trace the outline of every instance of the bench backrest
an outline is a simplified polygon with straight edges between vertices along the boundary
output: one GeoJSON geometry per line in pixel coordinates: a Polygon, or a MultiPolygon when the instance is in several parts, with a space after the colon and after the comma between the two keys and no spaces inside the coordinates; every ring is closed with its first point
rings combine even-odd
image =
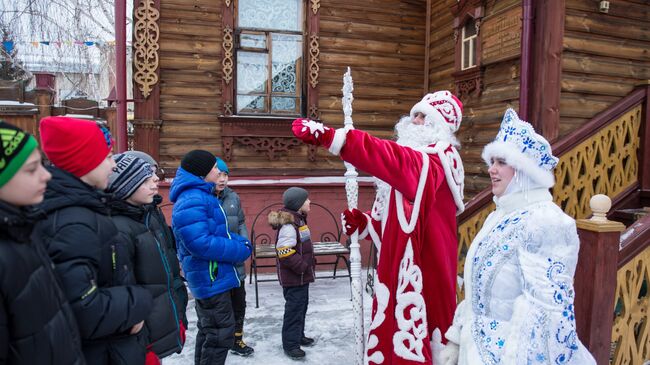
{"type": "MultiPolygon", "coordinates": [[[[307,217],[308,224],[310,228],[312,236],[312,241],[333,242],[340,242],[342,232],[340,227],[339,220],[331,211],[324,206],[320,204],[312,202],[310,212],[307,217]]],[[[251,228],[251,234],[250,238],[254,247],[261,245],[274,247],[275,243],[277,231],[273,230],[268,222],[268,214],[272,211],[277,210],[283,207],[283,203],[276,203],[265,207],[255,215],[251,228]]]]}

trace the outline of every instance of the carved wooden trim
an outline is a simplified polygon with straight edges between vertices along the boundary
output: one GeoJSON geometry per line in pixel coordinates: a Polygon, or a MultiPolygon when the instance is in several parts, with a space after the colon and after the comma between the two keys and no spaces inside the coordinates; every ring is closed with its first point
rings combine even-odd
{"type": "MultiPolygon", "coordinates": [[[[307,95],[307,114],[310,119],[320,119],[318,104],[319,102],[319,76],[320,72],[319,61],[320,52],[319,37],[319,25],[320,13],[312,11],[313,12],[308,12],[308,24],[309,54],[307,95]]],[[[316,1],[319,5],[320,2],[316,1]]],[[[314,1],[312,0],[312,6],[314,1]]],[[[310,160],[312,157],[310,154],[310,160]]]]}
{"type": "Polygon", "coordinates": [[[231,26],[227,25],[224,29],[223,44],[224,52],[224,56],[222,62],[223,70],[223,78],[227,84],[232,80],[233,76],[233,67],[234,63],[233,58],[233,30],[231,26]]]}
{"type": "MultiPolygon", "coordinates": [[[[233,146],[238,145],[244,146],[252,149],[259,153],[265,153],[269,161],[273,161],[286,154],[291,150],[302,145],[300,141],[293,136],[289,127],[293,119],[289,118],[259,117],[224,117],[219,117],[222,127],[221,133],[223,146],[223,153],[226,161],[231,161],[233,158],[233,146]]],[[[315,150],[314,153],[309,155],[310,161],[314,161],[315,157],[315,150]]]]}
{"type": "Polygon", "coordinates": [[[309,81],[312,88],[315,88],[318,83],[319,73],[319,64],[318,66],[320,52],[319,47],[319,36],[314,34],[310,34],[309,51],[310,56],[309,67],[309,81]]]}
{"type": "Polygon", "coordinates": [[[314,15],[317,14],[320,7],[320,0],[311,0],[311,8],[314,15]]]}
{"type": "Polygon", "coordinates": [[[133,45],[134,51],[134,55],[133,59],[135,70],[133,75],[133,79],[145,99],[150,95],[154,85],[158,83],[159,78],[156,71],[159,64],[159,57],[158,53],[159,47],[159,27],[157,22],[160,16],[160,12],[156,8],[154,0],[142,0],[135,11],[135,22],[133,35],[134,41],[133,45]]]}
{"type": "Polygon", "coordinates": [[[481,55],[482,53],[480,29],[484,12],[485,0],[462,0],[449,7],[455,18],[453,24],[454,30],[453,34],[455,47],[455,68],[456,72],[453,75],[456,87],[456,92],[459,97],[473,95],[480,96],[482,89],[483,68],[481,64],[481,55]],[[470,19],[474,19],[477,36],[475,52],[476,62],[476,66],[462,71],[461,47],[462,49],[462,29],[470,19]]]}
{"type": "Polygon", "coordinates": [[[225,115],[229,116],[233,114],[234,86],[233,78],[234,68],[234,20],[234,5],[232,0],[225,0],[222,6],[222,29],[223,33],[222,46],[222,90],[221,97],[222,111],[225,115]]]}

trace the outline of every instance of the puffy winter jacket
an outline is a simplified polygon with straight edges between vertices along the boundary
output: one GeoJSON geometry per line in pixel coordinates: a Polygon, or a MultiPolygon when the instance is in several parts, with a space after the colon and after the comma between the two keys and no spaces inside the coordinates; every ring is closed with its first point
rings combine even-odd
{"type": "Polygon", "coordinates": [[[0,202],[0,364],[25,365],[85,365],[77,324],[71,309],[60,288],[52,264],[37,235],[32,235],[34,219],[27,216],[27,211],[0,202]]]}
{"type": "Polygon", "coordinates": [[[182,350],[183,344],[180,325],[181,313],[185,313],[185,306],[177,295],[174,286],[174,271],[172,267],[172,261],[178,265],[175,251],[172,250],[164,231],[167,227],[163,227],[155,217],[155,206],[151,205],[136,207],[124,201],[113,201],[110,205],[114,223],[120,233],[121,240],[127,244],[129,256],[134,271],[136,283],[149,290],[153,297],[153,307],[145,322],[145,334],[147,344],[151,345],[151,350],[160,358],[182,350]]]}
{"type": "Polygon", "coordinates": [[[192,294],[199,299],[206,299],[239,286],[240,282],[234,265],[247,259],[251,253],[251,247],[248,240],[236,234],[229,232],[226,216],[214,192],[215,183],[209,183],[179,167],[170,189],[170,200],[175,203],[172,212],[172,227],[177,243],[178,255],[192,294]]]}
{"type": "Polygon", "coordinates": [[[118,240],[118,232],[110,217],[108,208],[109,196],[88,185],[70,173],[54,167],[48,167],[53,177],[48,183],[44,202],[39,206],[48,214],[47,218],[36,225],[36,229],[43,239],[49,255],[56,266],[56,273],[62,284],[62,288],[71,305],[76,317],[83,343],[83,350],[88,364],[143,364],[145,349],[136,336],[129,334],[132,327],[146,318],[152,306],[152,295],[144,288],[134,285],[133,271],[128,266],[126,246],[118,240]]]}
{"type": "MultiPolygon", "coordinates": [[[[245,217],[238,194],[231,189],[227,187],[216,195],[217,196],[226,215],[230,232],[235,233],[247,239],[249,239],[245,221],[245,217]]],[[[246,276],[246,272],[244,262],[236,263],[237,272],[240,279],[244,280],[246,276]]]]}
{"type": "Polygon", "coordinates": [[[280,284],[285,287],[301,286],[313,282],[315,278],[315,259],[313,245],[311,239],[311,234],[306,221],[306,215],[293,211],[285,209],[270,212],[268,217],[269,223],[273,229],[278,230],[278,234],[276,240],[276,265],[280,284]]]}

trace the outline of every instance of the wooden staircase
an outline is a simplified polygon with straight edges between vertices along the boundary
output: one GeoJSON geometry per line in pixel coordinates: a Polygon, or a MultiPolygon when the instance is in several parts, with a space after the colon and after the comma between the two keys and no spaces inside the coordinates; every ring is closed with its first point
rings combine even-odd
{"type": "MultiPolygon", "coordinates": [[[[560,160],[555,170],[556,184],[552,191],[555,202],[569,215],[577,219],[581,241],[580,258],[576,273],[576,314],[579,336],[601,364],[642,364],[650,358],[650,320],[648,316],[648,285],[650,281],[650,206],[650,84],[641,86],[581,127],[552,145],[553,152],[560,160]],[[591,215],[590,200],[595,194],[604,194],[612,198],[612,207],[606,218],[622,223],[605,223],[601,228],[584,219],[591,215]],[[603,277],[602,282],[595,282],[596,277],[603,277]],[[603,310],[611,315],[601,315],[603,310]]],[[[489,187],[469,201],[463,214],[459,216],[458,275],[462,277],[467,250],[488,214],[495,208],[489,187]]],[[[461,287],[458,292],[459,300],[465,297],[461,287]]]]}

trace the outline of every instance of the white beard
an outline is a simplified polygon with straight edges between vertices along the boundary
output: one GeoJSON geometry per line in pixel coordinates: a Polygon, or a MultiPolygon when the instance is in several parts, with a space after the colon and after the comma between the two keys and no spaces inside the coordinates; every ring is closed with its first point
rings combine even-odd
{"type": "MultiPolygon", "coordinates": [[[[400,145],[415,148],[425,147],[440,141],[445,141],[450,143],[456,147],[460,144],[447,126],[436,123],[430,119],[425,117],[425,125],[412,125],[410,116],[403,116],[395,126],[395,130],[397,138],[396,143],[400,145]]],[[[376,194],[371,213],[372,218],[379,221],[383,220],[384,213],[388,207],[391,188],[389,184],[375,177],[376,194]]]]}
{"type": "Polygon", "coordinates": [[[425,147],[440,141],[444,141],[448,142],[458,148],[459,143],[453,134],[446,125],[434,122],[426,116],[424,125],[418,125],[412,124],[410,116],[403,116],[395,126],[395,130],[397,138],[396,143],[405,146],[413,148],[425,147]]]}

